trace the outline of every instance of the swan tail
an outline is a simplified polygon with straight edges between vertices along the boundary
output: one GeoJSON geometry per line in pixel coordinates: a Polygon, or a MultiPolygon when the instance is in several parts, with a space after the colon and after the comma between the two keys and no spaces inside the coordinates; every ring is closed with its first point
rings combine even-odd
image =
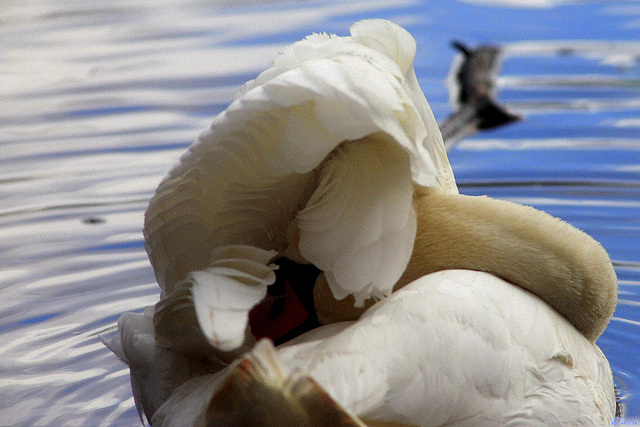
{"type": "Polygon", "coordinates": [[[209,268],[192,272],[176,288],[173,292],[166,296],[157,304],[154,319],[155,329],[159,343],[173,349],[194,352],[198,349],[217,349],[224,352],[236,350],[246,342],[249,311],[266,296],[267,286],[275,281],[274,266],[269,263],[276,253],[243,245],[229,245],[212,251],[209,268]]]}
{"type": "Polygon", "coordinates": [[[205,362],[199,357],[171,350],[157,345],[154,335],[153,314],[153,307],[147,307],[143,313],[125,313],[118,319],[118,328],[114,336],[103,340],[106,346],[129,366],[132,392],[140,419],[144,422],[144,417],[149,421],[155,412],[177,387],[192,378],[219,370],[227,365],[210,360],[205,362]]]}
{"type": "Polygon", "coordinates": [[[340,406],[309,376],[297,371],[288,374],[278,360],[275,349],[269,340],[264,339],[257,344],[252,351],[236,362],[226,378],[213,396],[205,414],[205,425],[226,426],[299,426],[366,426],[363,422],[340,406]]]}
{"type": "MultiPolygon", "coordinates": [[[[144,314],[134,313],[124,313],[118,320],[118,326],[115,332],[112,336],[101,336],[103,343],[117,356],[130,367],[131,388],[134,396],[135,406],[141,421],[144,425],[146,415],[147,418],[152,414],[146,412],[142,404],[143,398],[137,375],[134,374],[133,366],[145,366],[144,360],[154,363],[154,359],[150,356],[155,352],[150,343],[153,339],[153,328],[151,322],[151,330],[148,329],[149,322],[152,318],[146,309],[144,314]],[[139,361],[143,363],[136,363],[139,361]]],[[[151,403],[151,406],[158,407],[158,405],[151,403]]]]}

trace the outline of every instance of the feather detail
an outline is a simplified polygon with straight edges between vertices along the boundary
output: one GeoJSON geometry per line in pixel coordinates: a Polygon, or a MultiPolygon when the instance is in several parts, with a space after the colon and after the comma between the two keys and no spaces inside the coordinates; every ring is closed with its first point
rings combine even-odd
{"type": "Polygon", "coordinates": [[[217,375],[210,375],[187,382],[176,391],[153,416],[151,424],[166,426],[188,425],[201,426],[233,426],[258,425],[267,427],[284,426],[299,426],[318,427],[325,426],[348,427],[365,427],[365,424],[338,404],[309,376],[299,371],[290,371],[280,363],[272,343],[267,340],[260,340],[253,349],[217,375]]]}
{"type": "Polygon", "coordinates": [[[301,372],[295,371],[287,375],[285,370],[278,360],[275,349],[268,340],[262,340],[245,356],[229,369],[229,375],[212,398],[206,413],[206,425],[244,425],[255,424],[258,419],[261,425],[267,427],[302,425],[312,427],[330,426],[343,427],[365,427],[364,423],[348,412],[332,399],[327,394],[313,379],[301,372]]]}
{"type": "Polygon", "coordinates": [[[191,272],[184,281],[180,282],[174,291],[163,298],[157,305],[154,320],[157,338],[160,343],[170,348],[193,352],[200,352],[209,345],[224,352],[238,349],[247,339],[248,312],[265,297],[267,286],[275,282],[274,265],[267,265],[276,253],[249,246],[231,245],[218,248],[212,252],[208,268],[191,272]],[[202,337],[209,344],[204,346],[202,337]]]}
{"type": "Polygon", "coordinates": [[[337,299],[342,299],[351,294],[356,298],[356,306],[362,306],[364,300],[372,296],[379,298],[388,295],[406,267],[412,251],[416,230],[416,219],[412,204],[413,184],[410,174],[408,154],[379,135],[343,145],[325,163],[320,174],[320,182],[306,207],[298,213],[296,220],[300,235],[299,250],[304,257],[323,271],[331,290],[337,299]]]}
{"type": "Polygon", "coordinates": [[[188,278],[191,283],[191,292],[199,325],[205,337],[212,346],[223,351],[234,350],[243,344],[248,321],[248,312],[265,297],[267,286],[276,280],[272,267],[266,265],[276,252],[266,251],[251,247],[237,245],[220,248],[213,252],[210,267],[205,270],[192,272],[188,278]]]}
{"type": "Polygon", "coordinates": [[[608,362],[598,347],[590,342],[562,316],[533,294],[487,273],[464,270],[445,270],[422,277],[370,308],[357,322],[329,325],[331,329],[318,328],[281,346],[277,355],[286,367],[307,372],[339,403],[362,419],[369,421],[401,422],[423,426],[528,425],[571,425],[600,426],[612,423],[615,406],[613,381],[608,362]]]}
{"type": "Polygon", "coordinates": [[[171,394],[178,387],[185,382],[203,375],[213,373],[225,367],[225,363],[218,363],[213,360],[204,360],[196,355],[191,355],[181,352],[172,351],[157,345],[154,335],[153,314],[153,307],[147,307],[143,313],[124,313],[118,321],[118,329],[117,334],[104,343],[130,367],[132,389],[137,409],[141,419],[145,416],[149,421],[155,412],[171,394]]]}
{"type": "MultiPolygon", "coordinates": [[[[273,66],[243,87],[228,108],[214,119],[210,129],[202,134],[160,184],[145,215],[146,247],[164,298],[176,300],[159,306],[168,320],[168,306],[180,307],[185,319],[192,317],[184,303],[186,286],[194,297],[200,325],[210,325],[211,309],[232,301],[237,290],[242,309],[227,310],[223,324],[238,321],[258,294],[248,298],[234,277],[210,271],[210,253],[221,246],[242,245],[294,255],[291,228],[297,220],[305,230],[300,241],[308,260],[328,270],[327,279],[338,299],[353,293],[357,301],[388,294],[405,265],[412,248],[415,219],[410,207],[411,182],[443,192],[457,192],[436,122],[419,87],[412,66],[416,44],[407,31],[385,20],[364,21],[353,27],[351,38],[317,34],[293,45],[274,60],[273,66]],[[376,163],[370,167],[363,161],[355,161],[356,168],[326,165],[353,152],[348,146],[364,146],[364,141],[382,154],[362,157],[376,163]],[[331,236],[345,235],[342,247],[321,236],[311,237],[319,221],[327,221],[331,236]],[[368,187],[355,205],[347,207],[331,191],[346,198],[359,193],[358,187],[368,187]],[[228,285],[236,289],[223,300],[216,300],[216,290],[228,285]],[[364,219],[355,232],[349,228],[364,219]],[[339,185],[328,182],[333,179],[341,181],[339,185]],[[347,254],[338,261],[338,253],[347,254]],[[321,246],[312,248],[314,240],[321,246]]],[[[228,330],[224,342],[238,344],[242,322],[228,330]]],[[[207,336],[211,343],[219,341],[214,335],[207,336]]]]}
{"type": "Polygon", "coordinates": [[[353,39],[358,43],[376,50],[384,54],[398,64],[401,72],[406,73],[413,65],[413,61],[415,57],[417,48],[416,43],[412,36],[405,30],[389,21],[382,19],[372,19],[370,20],[360,21],[352,25],[350,32],[353,39]]]}

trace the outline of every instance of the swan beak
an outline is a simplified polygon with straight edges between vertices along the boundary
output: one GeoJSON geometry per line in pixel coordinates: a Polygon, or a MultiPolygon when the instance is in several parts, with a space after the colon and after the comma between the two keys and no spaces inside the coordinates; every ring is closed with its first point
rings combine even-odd
{"type": "Polygon", "coordinates": [[[277,360],[274,348],[269,340],[261,340],[252,352],[235,363],[227,377],[212,398],[205,415],[205,426],[252,426],[259,425],[267,427],[306,426],[310,427],[331,426],[345,427],[366,426],[362,421],[350,414],[338,404],[310,377],[298,371],[286,377],[277,360]]]}

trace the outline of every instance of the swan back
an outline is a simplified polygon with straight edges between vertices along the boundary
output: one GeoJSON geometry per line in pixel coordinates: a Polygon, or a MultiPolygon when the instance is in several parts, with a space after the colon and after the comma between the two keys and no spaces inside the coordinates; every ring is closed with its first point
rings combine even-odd
{"type": "Polygon", "coordinates": [[[400,422],[422,426],[533,425],[565,425],[602,426],[611,422],[615,411],[614,387],[609,364],[599,348],[588,340],[560,314],[532,293],[488,273],[466,270],[445,270],[422,277],[373,306],[356,322],[330,325],[316,329],[281,346],[277,353],[285,367],[307,371],[340,404],[366,421],[400,422]]]}
{"type": "MultiPolygon", "coordinates": [[[[306,373],[319,384],[338,405],[371,425],[458,426],[479,426],[566,425],[593,426],[610,425],[615,412],[615,399],[612,375],[608,362],[598,347],[590,342],[563,317],[537,296],[488,273],[466,270],[447,270],[423,276],[369,309],[357,322],[335,323],[317,328],[278,347],[275,354],[265,342],[260,342],[244,360],[256,360],[259,372],[246,374],[264,383],[288,382],[306,373]]],[[[230,371],[244,362],[237,362],[224,371],[191,379],[175,389],[153,416],[158,425],[184,425],[207,416],[212,400],[224,395],[230,371]]],[[[262,400],[249,392],[248,399],[262,400]]],[[[261,406],[252,410],[269,410],[261,406]]],[[[246,375],[237,379],[245,382],[246,375]]]]}

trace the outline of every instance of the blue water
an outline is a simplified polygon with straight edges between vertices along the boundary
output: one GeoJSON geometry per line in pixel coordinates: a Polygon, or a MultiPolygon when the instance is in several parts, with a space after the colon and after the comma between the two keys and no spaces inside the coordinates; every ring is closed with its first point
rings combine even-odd
{"type": "Polygon", "coordinates": [[[346,34],[352,21],[373,17],[389,18],[409,29],[418,41],[417,75],[437,118],[442,119],[451,112],[445,81],[455,54],[449,43],[455,39],[472,45],[489,43],[501,45],[506,53],[499,79],[499,98],[525,120],[460,142],[449,155],[462,193],[488,195],[532,205],[566,220],[593,235],[609,250],[619,278],[620,301],[613,320],[598,342],[612,364],[627,419],[640,418],[640,114],[640,6],[635,1],[413,1],[282,1],[126,0],[103,2],[84,0],[6,0],[0,6],[0,328],[0,425],[86,426],[139,425],[129,385],[128,370],[100,342],[98,334],[113,327],[119,314],[156,303],[159,292],[143,248],[141,229],[145,206],[159,181],[192,140],[226,106],[240,85],[260,72],[281,48],[315,30],[346,34]]]}

